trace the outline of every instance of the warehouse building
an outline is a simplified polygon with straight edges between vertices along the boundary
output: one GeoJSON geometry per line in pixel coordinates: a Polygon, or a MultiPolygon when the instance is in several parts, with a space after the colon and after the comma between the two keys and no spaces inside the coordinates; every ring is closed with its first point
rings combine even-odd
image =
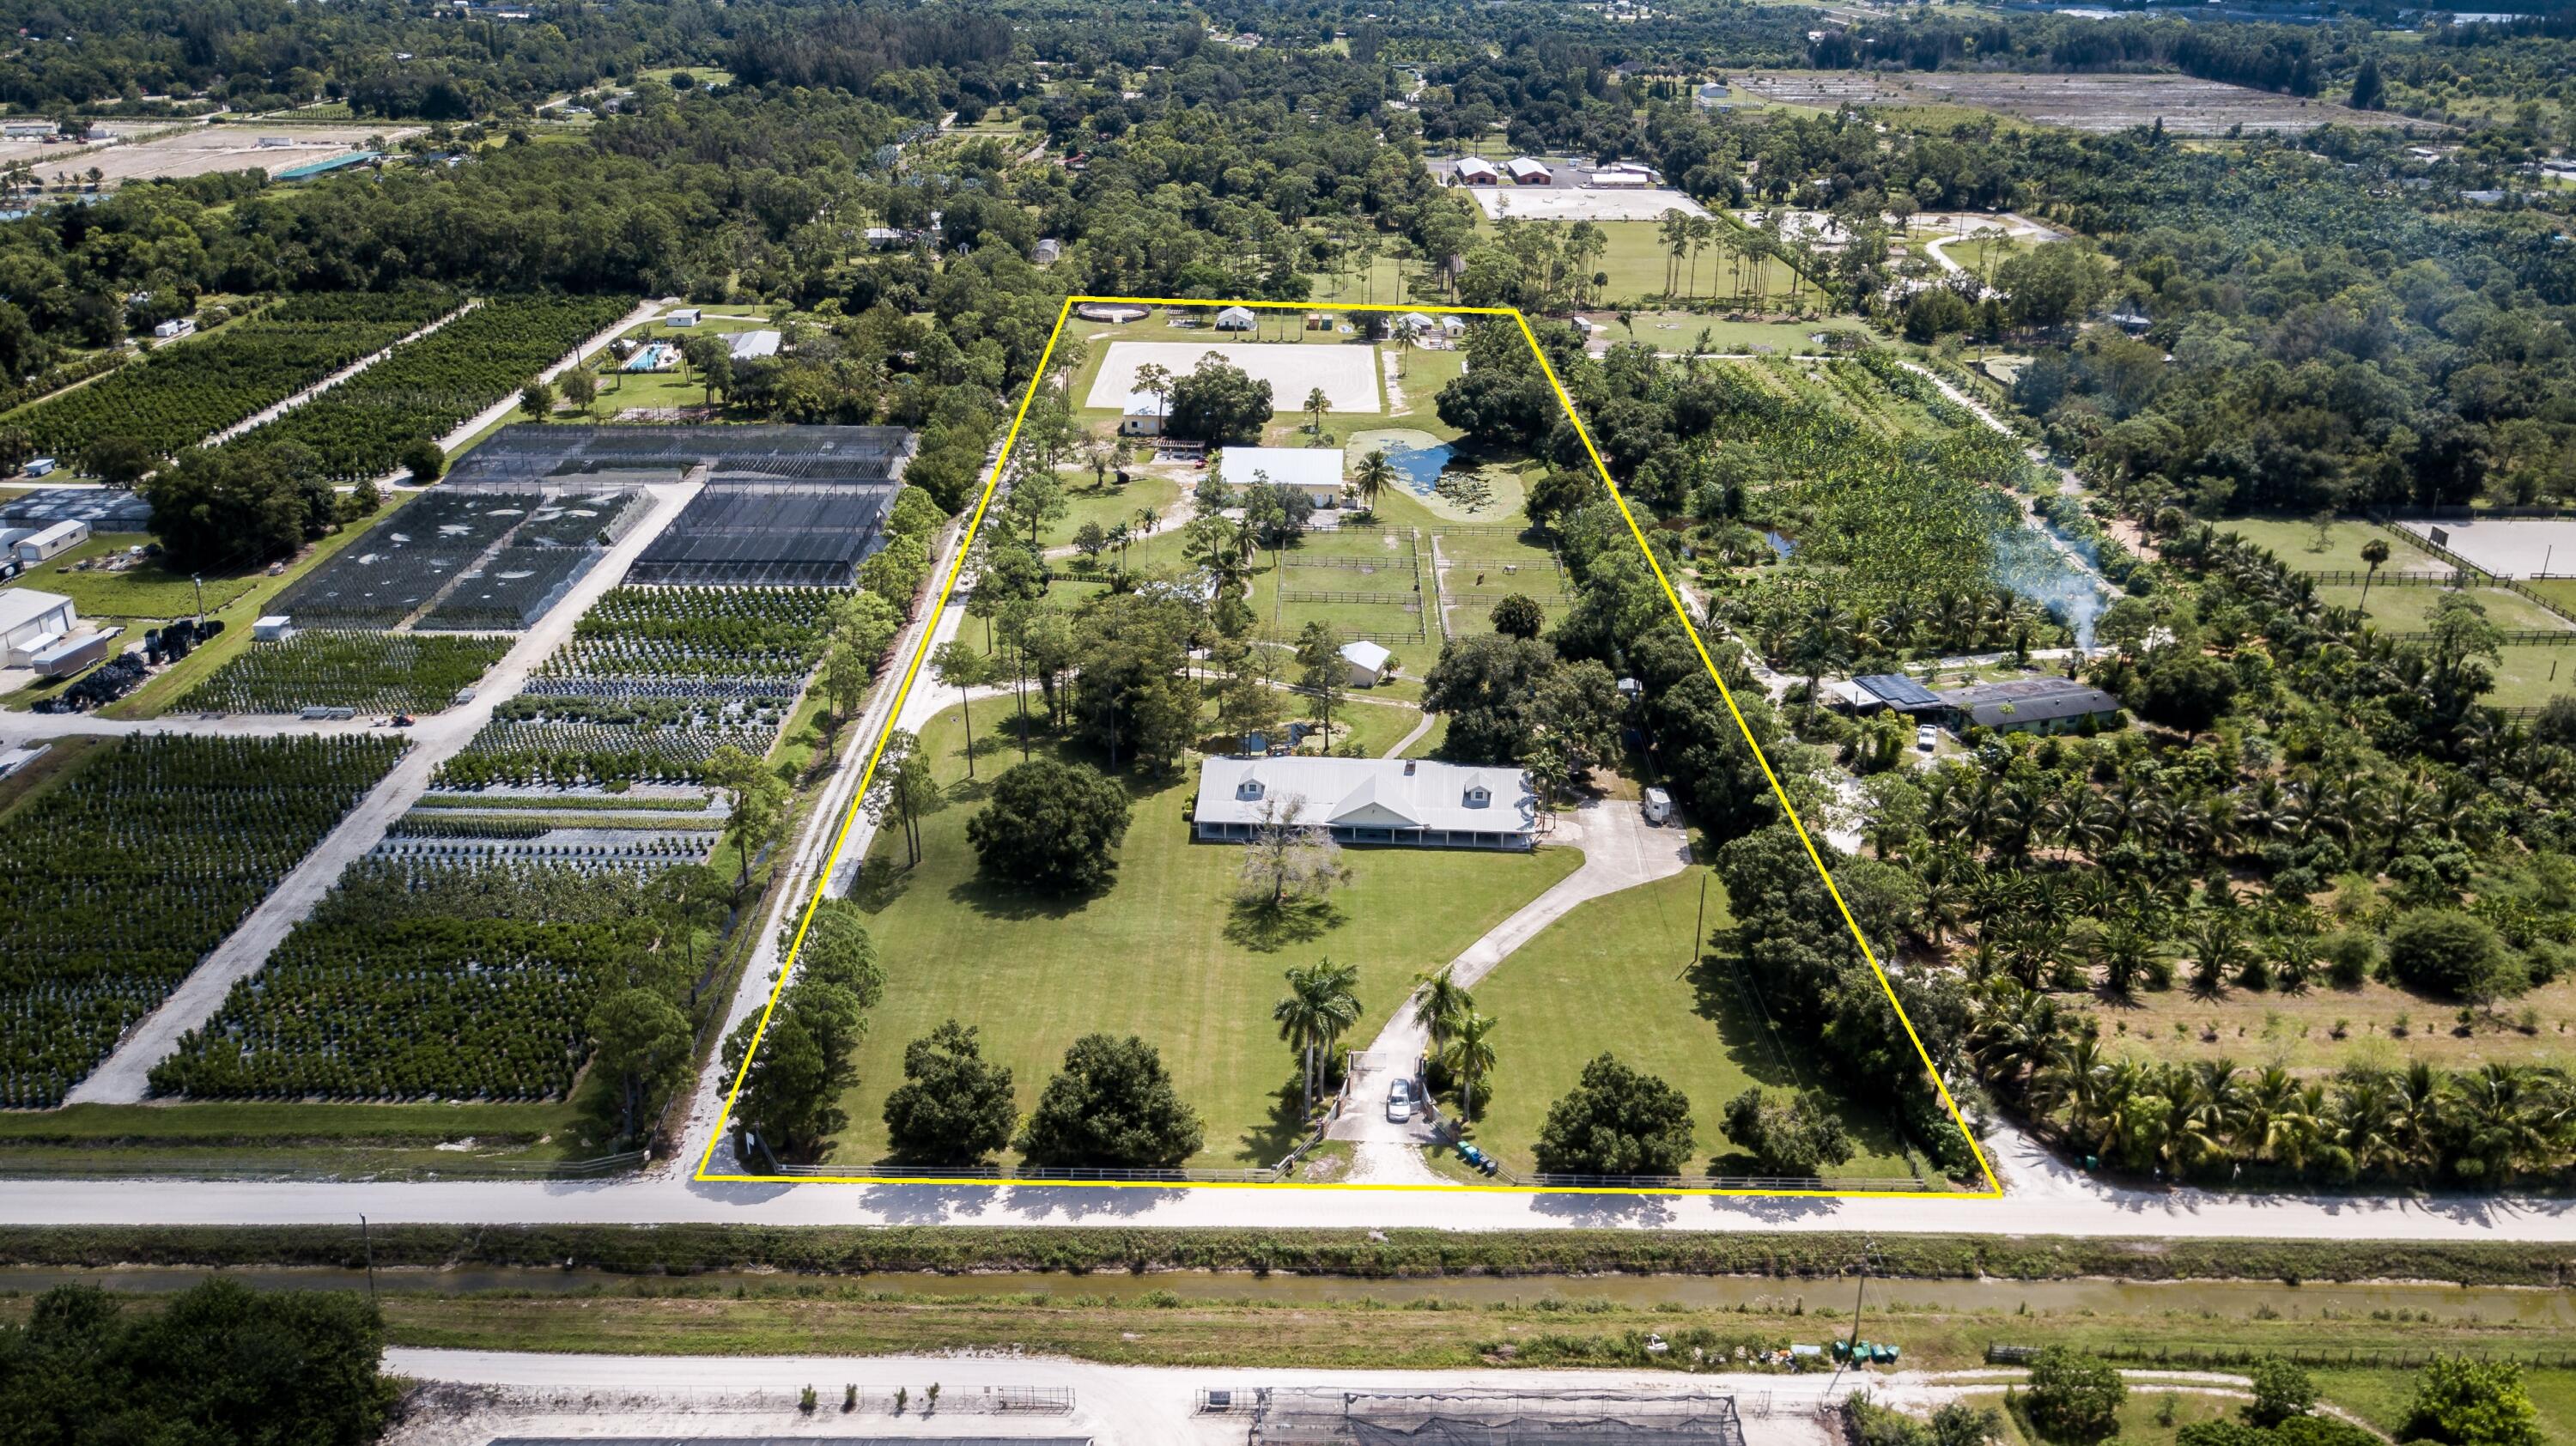
{"type": "Polygon", "coordinates": [[[1939,691],[1936,695],[1954,732],[1974,726],[2005,732],[2031,731],[2052,733],[2076,730],[2090,724],[2097,727],[2115,725],[2122,719],[2122,705],[2118,697],[2069,677],[2045,676],[2004,680],[1939,691]]]}

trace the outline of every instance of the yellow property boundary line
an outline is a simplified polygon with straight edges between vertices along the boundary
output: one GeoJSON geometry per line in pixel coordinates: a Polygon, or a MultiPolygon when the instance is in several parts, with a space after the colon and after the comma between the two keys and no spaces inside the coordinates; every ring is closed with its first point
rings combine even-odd
{"type": "Polygon", "coordinates": [[[1803,823],[1729,691],[1680,595],[1664,572],[1522,312],[1514,308],[1210,300],[1206,299],[1068,296],[975,508],[893,700],[886,728],[877,741],[782,962],[779,973],[693,1178],[699,1182],[775,1184],[916,1184],[949,1186],[1186,1189],[1301,1189],[1836,1198],[2001,1199],[2003,1190],[1985,1153],[1966,1124],[1803,823]],[[1046,381],[1053,353],[1077,303],[1199,308],[1222,307],[1343,312],[1403,312],[1508,317],[1517,325],[1704,665],[1871,969],[1953,1121],[1978,1161],[1985,1191],[1684,1189],[1450,1184],[1173,1181],[1080,1181],[1009,1177],[760,1175],[709,1173],[713,1156],[830,877],[837,866],[882,755],[918,673],[1038,390],[1046,381]]]}

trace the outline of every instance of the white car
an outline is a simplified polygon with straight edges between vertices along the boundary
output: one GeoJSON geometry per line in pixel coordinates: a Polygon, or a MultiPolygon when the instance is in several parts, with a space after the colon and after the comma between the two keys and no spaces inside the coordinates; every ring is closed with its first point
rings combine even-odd
{"type": "Polygon", "coordinates": [[[1933,752],[1937,746],[1938,730],[1936,726],[1928,723],[1918,725],[1915,737],[1915,746],[1920,752],[1933,752]]]}
{"type": "Polygon", "coordinates": [[[1391,1085],[1386,1106],[1386,1117],[1390,1122],[1407,1123],[1413,1117],[1415,1105],[1413,1086],[1410,1080],[1398,1077],[1391,1085]]]}

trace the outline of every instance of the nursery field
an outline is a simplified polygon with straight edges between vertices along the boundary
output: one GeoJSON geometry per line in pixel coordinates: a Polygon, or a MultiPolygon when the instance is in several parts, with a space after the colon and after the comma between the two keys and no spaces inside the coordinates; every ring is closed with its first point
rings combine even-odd
{"type": "Polygon", "coordinates": [[[299,626],[353,629],[395,627],[427,604],[463,570],[517,527],[542,500],[539,494],[434,490],[372,526],[363,537],[278,597],[274,610],[292,617],[299,626]]]}
{"type": "Polygon", "coordinates": [[[438,439],[491,404],[512,394],[540,371],[625,314],[632,303],[619,297],[497,297],[430,335],[406,344],[353,379],[239,438],[232,445],[260,447],[291,440],[311,449],[322,472],[337,479],[384,475],[396,469],[402,446],[417,439],[438,439]]]}
{"type": "Polygon", "coordinates": [[[576,625],[574,634],[438,775],[440,788],[697,781],[715,750],[728,744],[764,756],[796,703],[822,650],[830,606],[839,593],[813,588],[699,588],[621,587],[607,592],[576,625]]]}
{"type": "Polygon", "coordinates": [[[507,639],[399,634],[369,631],[308,631],[282,642],[254,642],[182,697],[182,709],[250,713],[291,713],[308,706],[351,707],[367,713],[429,713],[448,706],[458,690],[472,685],[510,646],[507,639]]]}
{"type": "Polygon", "coordinates": [[[343,736],[287,739],[135,737],[90,750],[50,787],[11,811],[0,834],[0,916],[12,920],[10,948],[0,958],[0,1108],[50,1107],[105,1057],[125,1028],[151,1011],[388,770],[405,746],[399,739],[343,736]]]}
{"type": "Polygon", "coordinates": [[[103,436],[129,437],[163,453],[175,452],[264,410],[456,308],[459,298],[441,289],[387,293],[327,294],[288,298],[202,337],[152,351],[151,355],[104,378],[18,410],[6,420],[26,431],[36,451],[74,459],[103,436]]]}
{"type": "Polygon", "coordinates": [[[282,943],[261,972],[237,985],[219,1013],[151,1072],[154,1093],[204,1098],[538,1101],[567,1097],[586,1056],[585,1016],[603,990],[686,969],[685,961],[652,958],[659,932],[646,891],[620,877],[564,868],[463,869],[370,860],[352,865],[332,894],[282,943]]]}

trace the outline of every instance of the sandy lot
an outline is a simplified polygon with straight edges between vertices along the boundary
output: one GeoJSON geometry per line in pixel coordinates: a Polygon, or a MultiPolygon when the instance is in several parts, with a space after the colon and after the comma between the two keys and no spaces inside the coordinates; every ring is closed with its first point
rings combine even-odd
{"type": "Polygon", "coordinates": [[[1671,209],[1693,217],[1707,216],[1706,210],[1682,192],[1665,188],[1621,189],[1533,187],[1468,187],[1489,219],[1512,217],[1531,220],[1574,221],[1655,220],[1671,209]]]}
{"type": "MultiPolygon", "coordinates": [[[[191,176],[261,167],[272,172],[345,152],[379,135],[390,142],[417,132],[418,127],[308,126],[264,126],[254,125],[210,126],[137,144],[97,149],[67,161],[62,169],[75,174],[96,167],[108,183],[142,179],[191,176]],[[290,145],[264,148],[257,144],[262,135],[291,137],[290,145]]],[[[38,175],[49,178],[53,171],[38,159],[38,175]]]]}
{"type": "Polygon", "coordinates": [[[1084,405],[1092,408],[1120,410],[1133,390],[1137,369],[1149,364],[1160,365],[1177,376],[1194,368],[1203,356],[1213,353],[1257,379],[1271,383],[1274,407],[1281,416],[1297,413],[1310,389],[1321,387],[1335,413],[1376,413],[1382,410],[1374,346],[1289,343],[1155,342],[1120,341],[1111,343],[1084,405]]]}
{"type": "Polygon", "coordinates": [[[2422,124],[2395,113],[2357,111],[2335,104],[2179,75],[2157,74],[2074,75],[1989,73],[1925,73],[1897,79],[1828,73],[1766,72],[1742,75],[1741,83],[1766,99],[1813,106],[1950,104],[1999,111],[2041,123],[2091,131],[2114,131],[2163,119],[2168,133],[2217,136],[2240,124],[2248,132],[2299,131],[2330,123],[2370,127],[2422,124]]]}
{"type": "Polygon", "coordinates": [[[2531,518],[2441,522],[2402,521],[2396,525],[2416,535],[2427,537],[2438,527],[2448,538],[2439,544],[2492,574],[2510,578],[2526,578],[2545,571],[2560,576],[2576,574],[2576,519],[2531,518]]]}

